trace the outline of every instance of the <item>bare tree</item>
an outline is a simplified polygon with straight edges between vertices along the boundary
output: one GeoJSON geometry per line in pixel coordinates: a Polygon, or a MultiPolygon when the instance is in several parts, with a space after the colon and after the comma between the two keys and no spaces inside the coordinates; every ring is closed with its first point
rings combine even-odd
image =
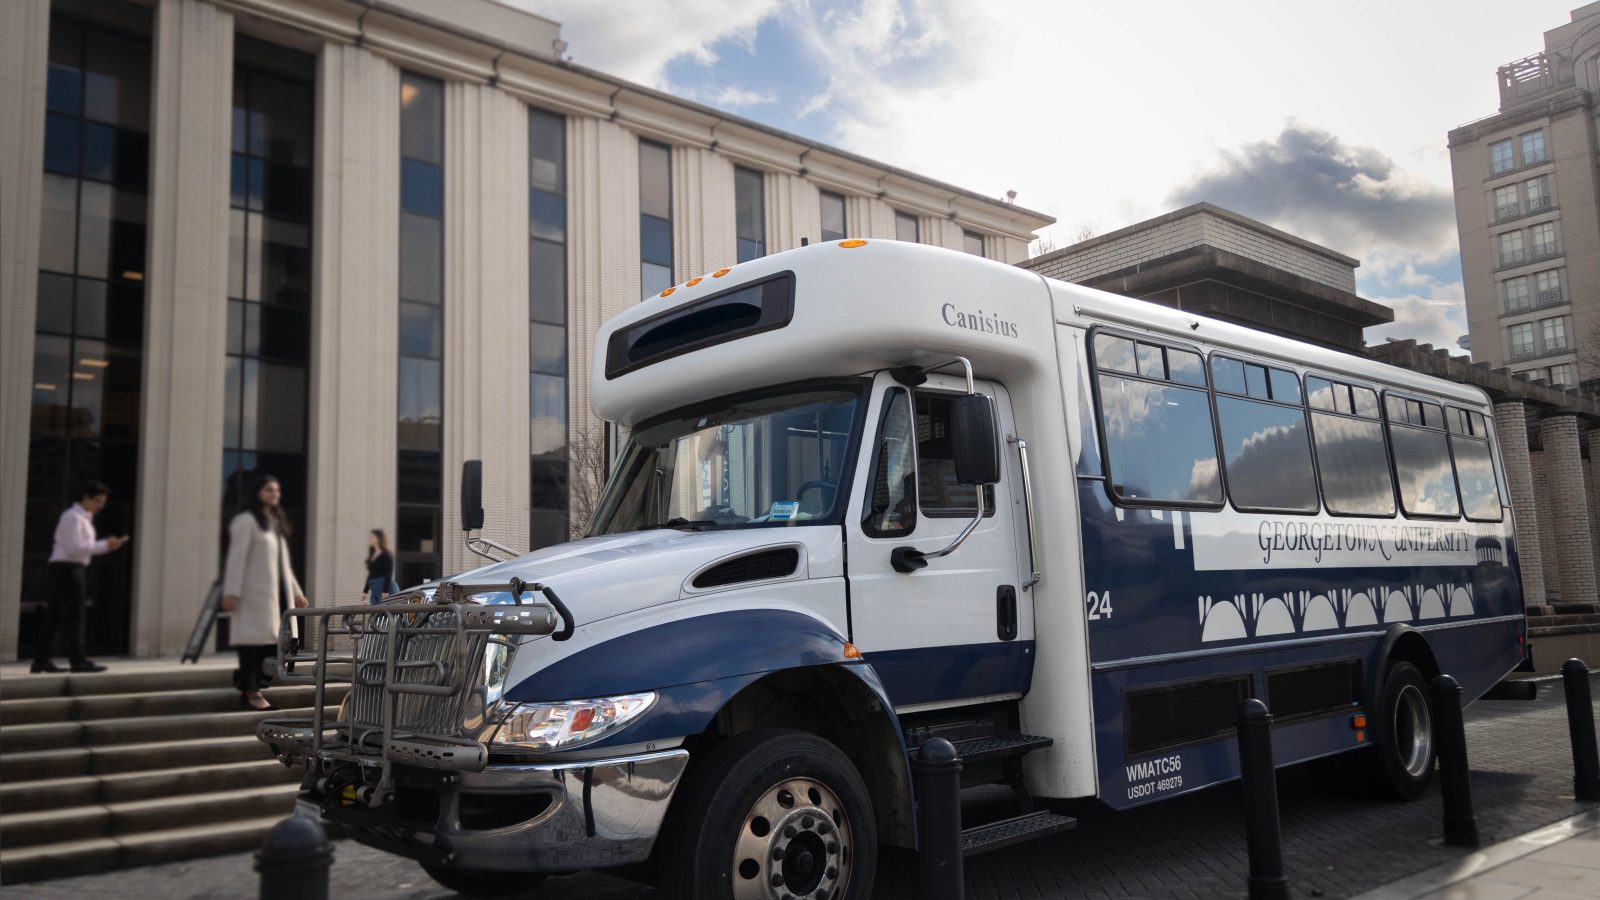
{"type": "Polygon", "coordinates": [[[1585,375],[1600,372],[1600,319],[1596,319],[1582,335],[1577,345],[1578,366],[1578,373],[1575,377],[1581,381],[1585,375]]]}
{"type": "Polygon", "coordinates": [[[1057,248],[1053,239],[1048,237],[1039,237],[1032,242],[1029,247],[1029,258],[1041,256],[1052,252],[1057,248]]]}
{"type": "Polygon", "coordinates": [[[582,537],[598,506],[601,493],[609,475],[610,461],[603,423],[599,428],[591,430],[575,430],[569,437],[569,535],[573,540],[582,537]]]}
{"type": "Polygon", "coordinates": [[[1075,233],[1071,243],[1075,244],[1089,240],[1097,236],[1097,231],[1091,224],[1082,224],[1075,233]]]}

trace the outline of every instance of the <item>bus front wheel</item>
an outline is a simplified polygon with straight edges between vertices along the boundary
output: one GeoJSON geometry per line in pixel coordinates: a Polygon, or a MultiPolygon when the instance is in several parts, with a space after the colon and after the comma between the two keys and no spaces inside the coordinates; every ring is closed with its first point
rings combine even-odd
{"type": "Polygon", "coordinates": [[[672,900],[753,900],[772,897],[829,897],[844,900],[866,900],[871,894],[877,850],[873,811],[867,790],[855,767],[833,744],[809,733],[775,729],[739,735],[711,750],[691,773],[679,793],[657,845],[658,887],[672,900]]]}
{"type": "Polygon", "coordinates": [[[1392,664],[1388,669],[1377,714],[1380,718],[1376,732],[1376,785],[1383,793],[1396,799],[1408,801],[1418,798],[1427,787],[1432,776],[1436,754],[1433,720],[1426,681],[1421,671],[1412,663],[1401,661],[1392,664]]]}

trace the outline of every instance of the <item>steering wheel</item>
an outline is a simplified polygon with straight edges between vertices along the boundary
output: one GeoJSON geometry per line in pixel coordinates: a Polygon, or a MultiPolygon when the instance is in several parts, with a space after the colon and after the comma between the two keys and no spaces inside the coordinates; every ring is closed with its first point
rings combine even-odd
{"type": "Polygon", "coordinates": [[[797,502],[810,490],[816,490],[823,494],[819,499],[819,509],[825,508],[831,505],[837,492],[837,485],[829,481],[813,480],[801,484],[795,494],[797,502]]]}

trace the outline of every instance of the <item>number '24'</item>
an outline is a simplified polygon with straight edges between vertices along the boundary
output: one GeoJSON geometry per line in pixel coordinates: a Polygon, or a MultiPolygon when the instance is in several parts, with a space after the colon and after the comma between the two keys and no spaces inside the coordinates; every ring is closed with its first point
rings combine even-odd
{"type": "Polygon", "coordinates": [[[1103,618],[1107,619],[1111,618],[1113,613],[1111,591],[1101,593],[1090,591],[1087,596],[1088,612],[1088,619],[1094,620],[1103,618]]]}

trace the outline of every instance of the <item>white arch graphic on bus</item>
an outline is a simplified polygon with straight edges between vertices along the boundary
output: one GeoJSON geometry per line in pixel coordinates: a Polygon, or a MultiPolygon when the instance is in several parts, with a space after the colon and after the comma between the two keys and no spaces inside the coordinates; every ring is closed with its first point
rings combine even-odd
{"type": "Polygon", "coordinates": [[[1400,622],[1409,623],[1471,616],[1475,613],[1472,584],[1441,583],[1419,584],[1352,589],[1287,591],[1280,594],[1236,594],[1230,599],[1216,600],[1210,595],[1199,595],[1197,605],[1202,642],[1312,633],[1400,622]]]}

